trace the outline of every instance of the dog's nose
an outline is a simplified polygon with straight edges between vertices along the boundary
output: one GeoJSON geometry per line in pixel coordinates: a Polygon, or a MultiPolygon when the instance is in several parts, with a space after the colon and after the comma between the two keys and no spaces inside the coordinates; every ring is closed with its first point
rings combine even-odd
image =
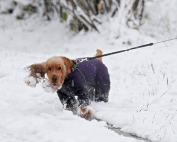
{"type": "Polygon", "coordinates": [[[53,75],[52,80],[54,83],[57,81],[57,77],[55,76],[54,77],[53,75]]]}

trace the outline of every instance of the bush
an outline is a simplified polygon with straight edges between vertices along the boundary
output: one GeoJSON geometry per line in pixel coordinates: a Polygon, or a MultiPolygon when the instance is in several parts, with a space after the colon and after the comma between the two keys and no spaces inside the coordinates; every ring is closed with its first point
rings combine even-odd
{"type": "Polygon", "coordinates": [[[129,27],[137,29],[141,26],[142,22],[142,20],[145,4],[145,0],[35,0],[31,1],[31,3],[24,5],[16,1],[13,1],[13,7],[12,7],[5,12],[3,13],[13,13],[14,10],[17,6],[19,9],[18,5],[22,5],[21,12],[17,17],[17,19],[23,19],[35,13],[39,13],[40,12],[43,14],[40,14],[48,20],[51,20],[56,17],[61,19],[61,21],[66,21],[72,30],[76,31],[77,32],[83,29],[86,31],[94,29],[94,30],[99,31],[98,28],[101,23],[102,25],[101,19],[106,16],[106,17],[110,18],[114,17],[119,14],[123,14],[121,15],[124,16],[125,22],[129,27]],[[124,11],[124,14],[118,12],[120,11],[124,11]],[[130,2],[127,4],[125,3],[130,2]]]}

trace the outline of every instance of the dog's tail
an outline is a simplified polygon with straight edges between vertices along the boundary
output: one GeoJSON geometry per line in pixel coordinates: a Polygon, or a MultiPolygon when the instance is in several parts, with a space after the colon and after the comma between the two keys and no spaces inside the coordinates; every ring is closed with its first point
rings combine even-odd
{"type": "MultiPolygon", "coordinates": [[[[99,56],[103,54],[103,52],[99,49],[97,49],[97,52],[95,56],[99,56]]],[[[102,62],[102,57],[98,57],[100,58],[96,58],[102,62]]]]}

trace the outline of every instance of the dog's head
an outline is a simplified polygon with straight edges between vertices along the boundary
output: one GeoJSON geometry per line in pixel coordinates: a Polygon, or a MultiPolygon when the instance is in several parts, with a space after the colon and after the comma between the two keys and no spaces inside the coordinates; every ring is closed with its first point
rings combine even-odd
{"type": "MultiPolygon", "coordinates": [[[[45,62],[37,64],[33,64],[28,67],[29,71],[30,71],[30,75],[28,76],[35,78],[36,80],[40,78],[45,78],[45,74],[47,74],[51,87],[55,89],[61,88],[62,85],[70,69],[73,64],[73,63],[69,58],[56,56],[51,58],[50,58],[45,62]]],[[[36,81],[37,83],[39,82],[37,81],[36,81]]],[[[29,84],[29,83],[30,82],[26,83],[29,84]]]]}
{"type": "Polygon", "coordinates": [[[58,87],[62,86],[63,83],[65,78],[67,75],[68,70],[70,69],[72,65],[72,61],[69,59],[65,57],[53,57],[49,59],[46,62],[46,72],[50,83],[54,88],[58,88],[58,87]]]}

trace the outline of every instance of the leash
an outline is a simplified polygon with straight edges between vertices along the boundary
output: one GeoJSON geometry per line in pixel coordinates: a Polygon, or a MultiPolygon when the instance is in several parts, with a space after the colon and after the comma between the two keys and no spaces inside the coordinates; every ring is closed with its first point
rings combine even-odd
{"type": "MultiPolygon", "coordinates": [[[[105,54],[93,57],[81,58],[80,57],[79,62],[87,61],[90,60],[98,58],[107,56],[120,53],[128,51],[137,49],[145,47],[152,46],[156,44],[159,44],[164,42],[168,42],[173,40],[177,40],[177,36],[176,38],[170,39],[165,40],[153,43],[146,44],[142,45],[127,49],[118,51],[105,54]]],[[[73,65],[70,69],[70,72],[67,74],[71,74],[70,73],[75,71],[78,67],[78,65],[77,60],[71,60],[73,61],[73,65]]]]}
{"type": "Polygon", "coordinates": [[[176,38],[165,40],[153,43],[146,44],[142,45],[127,49],[118,51],[105,54],[98,56],[92,57],[88,57],[87,60],[91,60],[97,58],[103,57],[111,55],[120,53],[132,50],[141,48],[155,45],[156,44],[157,44],[170,41],[175,40],[177,40],[177,36],[176,38]]]}

